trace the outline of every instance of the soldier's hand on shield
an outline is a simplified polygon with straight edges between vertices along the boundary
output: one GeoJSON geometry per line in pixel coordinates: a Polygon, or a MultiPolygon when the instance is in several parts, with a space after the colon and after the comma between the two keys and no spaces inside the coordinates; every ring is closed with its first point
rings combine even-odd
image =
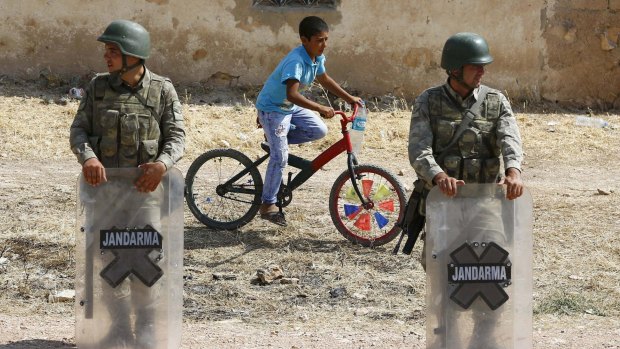
{"type": "Polygon", "coordinates": [[[151,192],[155,190],[161,181],[162,178],[166,171],[166,166],[161,162],[155,162],[151,163],[146,163],[139,166],[143,171],[142,175],[138,179],[136,182],[136,187],[139,192],[151,192]]]}
{"type": "Polygon", "coordinates": [[[101,162],[95,157],[86,160],[83,164],[83,168],[82,169],[85,180],[87,183],[93,186],[96,186],[107,181],[106,175],[105,173],[105,169],[101,162]]]}
{"type": "Polygon", "coordinates": [[[521,173],[518,169],[514,168],[509,168],[506,172],[506,177],[501,180],[498,184],[506,184],[507,188],[506,193],[506,199],[511,200],[518,198],[523,194],[524,186],[521,177],[521,173]]]}
{"type": "Polygon", "coordinates": [[[436,175],[433,179],[433,181],[439,188],[443,194],[450,197],[454,197],[457,193],[457,187],[465,184],[464,180],[458,180],[453,177],[449,177],[446,173],[442,172],[436,175]]]}

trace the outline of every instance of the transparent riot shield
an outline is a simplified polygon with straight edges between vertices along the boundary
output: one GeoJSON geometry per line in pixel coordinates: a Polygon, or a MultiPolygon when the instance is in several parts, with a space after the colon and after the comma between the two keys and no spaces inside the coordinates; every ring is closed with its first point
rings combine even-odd
{"type": "Polygon", "coordinates": [[[79,349],[128,348],[178,349],[181,343],[182,307],[183,201],[184,180],[178,169],[169,170],[156,190],[151,193],[140,193],[133,185],[143,170],[136,168],[126,169],[106,169],[107,182],[95,187],[89,186],[80,175],[78,182],[78,207],[76,249],[76,340],[79,349]]]}
{"type": "Polygon", "coordinates": [[[527,190],[517,200],[506,200],[505,187],[495,184],[468,184],[459,188],[455,198],[446,197],[437,187],[428,194],[426,207],[427,227],[426,245],[427,281],[426,299],[427,309],[427,349],[525,349],[532,348],[532,198],[527,190]]]}

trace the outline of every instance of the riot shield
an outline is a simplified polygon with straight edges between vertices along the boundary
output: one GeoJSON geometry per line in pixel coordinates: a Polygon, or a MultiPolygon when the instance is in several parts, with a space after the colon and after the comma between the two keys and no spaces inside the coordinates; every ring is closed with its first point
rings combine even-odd
{"type": "Polygon", "coordinates": [[[106,169],[107,182],[95,187],[86,183],[81,174],[78,180],[77,200],[78,204],[76,247],[76,342],[79,349],[122,348],[154,348],[179,349],[181,341],[182,310],[183,206],[184,181],[180,171],[174,168],[169,170],[156,190],[150,193],[139,193],[134,185],[142,170],[137,168],[119,169],[106,169]]]}
{"type": "Polygon", "coordinates": [[[506,200],[505,187],[495,184],[468,184],[458,188],[458,195],[452,198],[446,196],[436,187],[428,194],[426,207],[427,227],[426,245],[427,281],[426,299],[427,309],[427,349],[525,349],[532,348],[532,198],[527,190],[517,200],[506,200]]]}

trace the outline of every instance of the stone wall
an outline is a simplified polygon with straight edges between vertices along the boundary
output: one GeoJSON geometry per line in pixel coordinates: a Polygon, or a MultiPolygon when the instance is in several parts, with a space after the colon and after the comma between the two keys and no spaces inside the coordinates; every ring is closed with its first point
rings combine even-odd
{"type": "Polygon", "coordinates": [[[506,92],[513,100],[541,98],[560,102],[572,102],[605,107],[620,103],[620,51],[617,47],[620,28],[620,0],[529,0],[511,1],[489,0],[394,0],[389,2],[369,0],[340,0],[336,8],[301,9],[252,7],[252,0],[146,0],[140,1],[108,0],[2,0],[0,7],[0,73],[35,79],[44,68],[64,76],[82,75],[91,71],[105,71],[102,46],[96,39],[110,21],[119,18],[134,20],[144,25],[151,33],[153,48],[148,64],[155,71],[183,83],[225,78],[240,84],[261,84],[283,56],[298,43],[297,24],[306,15],[319,15],[330,24],[330,36],[326,52],[328,74],[352,89],[377,94],[393,93],[410,99],[426,88],[444,82],[445,74],[439,66],[442,45],[449,36],[460,31],[475,31],[488,39],[495,62],[488,68],[485,82],[506,92]]]}

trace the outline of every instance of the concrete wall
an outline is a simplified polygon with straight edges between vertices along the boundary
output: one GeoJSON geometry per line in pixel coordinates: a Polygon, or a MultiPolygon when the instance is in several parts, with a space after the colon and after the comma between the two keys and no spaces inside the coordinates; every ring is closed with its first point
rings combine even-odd
{"type": "Polygon", "coordinates": [[[376,94],[395,93],[410,98],[430,86],[443,82],[445,74],[439,66],[442,45],[449,36],[460,31],[474,31],[487,38],[496,61],[489,67],[485,82],[506,91],[511,98],[546,99],[608,106],[620,103],[620,52],[618,38],[620,30],[620,0],[396,0],[390,1],[364,0],[340,0],[337,9],[270,9],[251,7],[252,0],[1,0],[0,5],[0,73],[35,79],[44,67],[64,76],[73,76],[93,71],[105,71],[102,46],[96,39],[110,21],[119,18],[131,19],[141,23],[151,32],[153,51],[148,66],[178,83],[205,80],[218,71],[238,77],[239,84],[261,84],[283,56],[298,43],[297,24],[306,15],[320,15],[330,24],[330,36],[326,52],[328,73],[338,81],[346,81],[349,88],[376,94]]]}

